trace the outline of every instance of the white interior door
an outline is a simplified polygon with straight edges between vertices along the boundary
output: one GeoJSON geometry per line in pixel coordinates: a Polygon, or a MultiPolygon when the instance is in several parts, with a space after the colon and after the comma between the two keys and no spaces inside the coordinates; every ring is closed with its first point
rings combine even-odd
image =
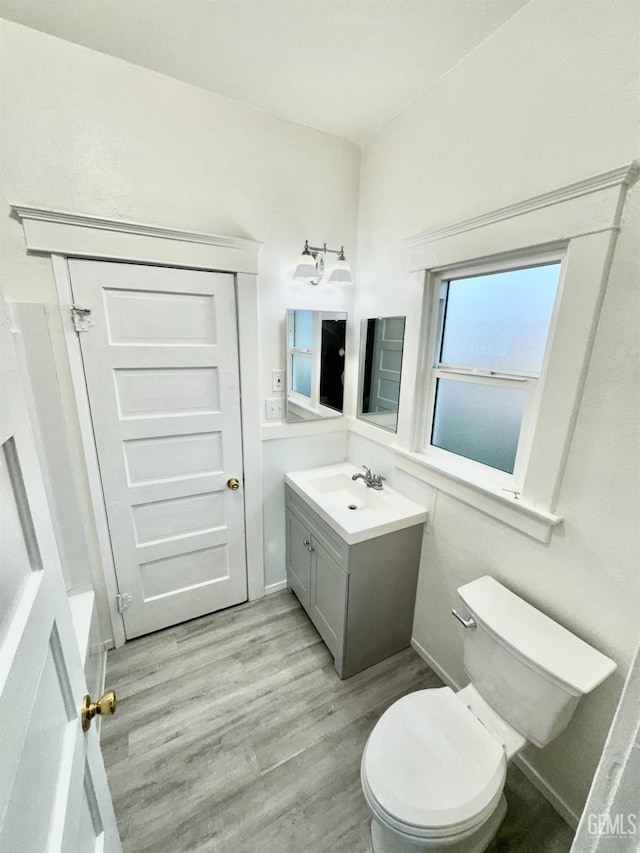
{"type": "Polygon", "coordinates": [[[91,310],[92,327],[79,333],[95,438],[119,590],[131,598],[123,618],[128,639],[238,603],[247,599],[238,352],[234,276],[230,274],[87,260],[68,261],[75,305],[91,310]],[[226,485],[231,478],[238,479],[240,487],[236,492],[226,485]]]}
{"type": "Polygon", "coordinates": [[[84,853],[121,850],[96,729],[83,732],[78,712],[87,686],[76,640],[43,482],[18,373],[6,307],[0,295],[0,758],[0,851],[84,853]]]}
{"type": "Polygon", "coordinates": [[[404,317],[391,317],[378,319],[375,332],[371,388],[369,412],[384,412],[388,411],[397,412],[399,399],[404,331],[404,317]]]}

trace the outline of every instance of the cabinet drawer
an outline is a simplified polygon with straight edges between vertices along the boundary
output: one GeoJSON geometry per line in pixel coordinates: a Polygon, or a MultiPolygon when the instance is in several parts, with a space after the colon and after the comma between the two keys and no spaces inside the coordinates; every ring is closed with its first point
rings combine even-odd
{"type": "Polygon", "coordinates": [[[285,486],[287,508],[295,514],[328,553],[344,571],[348,571],[349,545],[334,531],[288,486],[285,486]]]}

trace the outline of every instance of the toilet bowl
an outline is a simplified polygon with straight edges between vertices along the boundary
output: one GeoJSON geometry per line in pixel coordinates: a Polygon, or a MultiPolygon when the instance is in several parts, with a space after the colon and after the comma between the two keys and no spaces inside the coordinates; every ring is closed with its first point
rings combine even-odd
{"type": "Polygon", "coordinates": [[[364,751],[361,766],[362,791],[372,813],[372,837],[376,853],[417,853],[422,850],[473,853],[481,853],[497,830],[507,810],[503,792],[508,758],[504,748],[449,687],[419,691],[405,696],[389,708],[374,727],[364,751]]]}
{"type": "Polygon", "coordinates": [[[452,612],[465,627],[464,664],[471,683],[457,693],[447,687],[417,691],[400,698],[379,718],[365,746],[361,764],[362,789],[372,815],[371,829],[374,853],[484,853],[507,812],[503,792],[508,761],[529,742],[542,748],[565,729],[581,697],[595,688],[614,671],[616,664],[488,576],[459,588],[458,593],[471,614],[467,620],[452,612]]]}

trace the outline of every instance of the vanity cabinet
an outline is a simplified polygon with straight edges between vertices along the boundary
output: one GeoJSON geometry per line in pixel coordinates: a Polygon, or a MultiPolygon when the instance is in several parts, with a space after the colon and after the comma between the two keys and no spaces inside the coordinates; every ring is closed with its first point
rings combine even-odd
{"type": "Polygon", "coordinates": [[[287,512],[288,572],[288,586],[295,594],[311,618],[332,654],[336,656],[343,643],[344,633],[344,616],[347,588],[347,576],[329,552],[327,539],[320,534],[316,526],[299,517],[295,511],[287,512]]]}
{"type": "Polygon", "coordinates": [[[287,587],[295,594],[334,658],[336,671],[341,678],[346,678],[406,648],[410,643],[423,528],[422,523],[349,546],[298,494],[286,485],[287,587]]]}

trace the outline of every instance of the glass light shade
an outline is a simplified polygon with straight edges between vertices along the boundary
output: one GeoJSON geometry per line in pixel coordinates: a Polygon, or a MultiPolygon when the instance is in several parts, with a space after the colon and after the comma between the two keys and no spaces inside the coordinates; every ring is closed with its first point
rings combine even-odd
{"type": "Polygon", "coordinates": [[[313,257],[310,253],[303,253],[298,260],[296,268],[293,276],[294,280],[301,280],[306,281],[310,279],[316,279],[320,277],[313,257]]]}
{"type": "Polygon", "coordinates": [[[349,264],[346,260],[337,260],[327,280],[328,283],[352,283],[353,280],[349,264]]]}

